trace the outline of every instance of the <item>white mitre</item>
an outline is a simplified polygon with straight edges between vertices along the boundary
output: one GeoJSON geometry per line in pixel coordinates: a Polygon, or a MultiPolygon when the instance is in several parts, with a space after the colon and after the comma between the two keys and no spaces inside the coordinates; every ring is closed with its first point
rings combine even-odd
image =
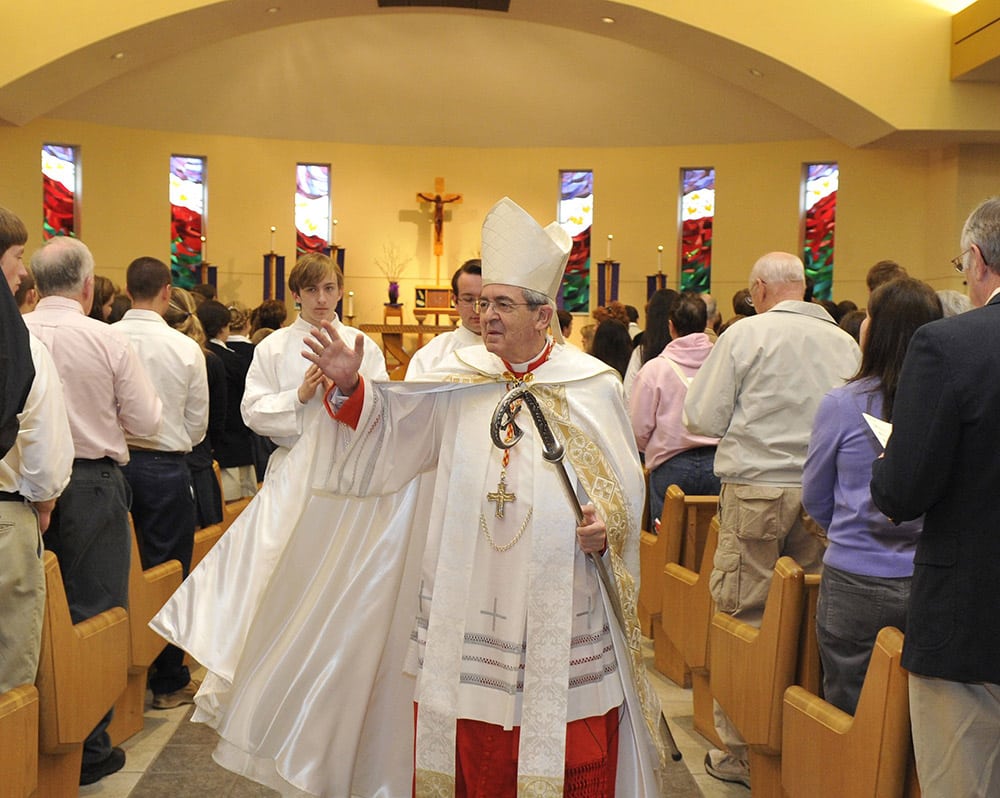
{"type": "MultiPolygon", "coordinates": [[[[528,213],[506,196],[492,207],[482,226],[482,271],[483,285],[497,284],[510,285],[539,292],[548,297],[553,309],[572,246],[572,237],[555,221],[544,228],[528,213]]],[[[552,333],[558,343],[563,341],[556,314],[553,313],[552,333]]]]}

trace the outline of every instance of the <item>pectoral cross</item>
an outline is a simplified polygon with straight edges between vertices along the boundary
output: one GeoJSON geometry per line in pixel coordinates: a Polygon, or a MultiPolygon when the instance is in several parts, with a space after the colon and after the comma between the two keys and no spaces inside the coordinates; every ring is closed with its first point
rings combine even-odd
{"type": "Polygon", "coordinates": [[[487,493],[487,500],[496,504],[495,517],[501,520],[504,516],[504,508],[505,504],[516,500],[516,495],[506,491],[506,473],[502,470],[496,492],[487,493]]]}

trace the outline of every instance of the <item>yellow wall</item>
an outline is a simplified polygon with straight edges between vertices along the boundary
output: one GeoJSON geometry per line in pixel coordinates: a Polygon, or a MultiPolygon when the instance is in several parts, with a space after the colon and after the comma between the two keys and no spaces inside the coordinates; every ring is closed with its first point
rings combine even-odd
{"type": "Polygon", "coordinates": [[[19,128],[0,128],[0,203],[24,217],[31,233],[29,251],[41,241],[40,145],[45,141],[82,146],[82,239],[94,250],[99,272],[121,283],[127,262],[142,254],[169,260],[168,158],[173,152],[208,156],[208,256],[220,269],[220,297],[256,304],[261,296],[261,254],[270,248],[270,225],[278,227],[274,249],[294,260],[294,166],[297,161],[331,162],[337,242],[347,249],[348,288],[356,291],[357,324],[380,321],[386,282],[373,263],[389,241],[414,258],[403,275],[402,298],[411,309],[414,284],[434,282],[430,219],[414,194],[432,189],[435,176],[446,177],[446,189],[465,195],[446,225],[443,279],[463,260],[478,254],[479,225],[491,204],[506,193],[544,223],[554,218],[558,196],[558,169],[592,168],[595,172],[594,256],[604,258],[607,233],[614,233],[613,257],[624,265],[620,299],[641,308],[645,299],[645,275],[656,270],[656,246],[663,243],[665,268],[674,286],[677,239],[676,185],[681,167],[714,166],[718,172],[712,288],[726,317],[732,292],[744,286],[752,260],[767,250],[798,248],[800,165],[806,161],[837,160],[842,171],[837,220],[835,298],[865,302],[864,274],[872,262],[891,257],[940,288],[961,286],[947,262],[957,251],[958,231],[969,208],[1000,185],[1000,157],[995,147],[966,147],[936,152],[853,150],[831,140],[730,146],[541,150],[383,147],[192,135],[44,120],[19,128]]]}

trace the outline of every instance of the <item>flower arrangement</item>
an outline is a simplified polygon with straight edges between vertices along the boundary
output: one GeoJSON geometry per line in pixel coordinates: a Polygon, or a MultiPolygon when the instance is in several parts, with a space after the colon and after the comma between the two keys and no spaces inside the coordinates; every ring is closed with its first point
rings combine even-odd
{"type": "Polygon", "coordinates": [[[393,241],[382,245],[382,257],[376,257],[375,262],[379,269],[390,282],[396,282],[405,269],[407,265],[412,259],[412,257],[402,257],[398,246],[393,241]]]}

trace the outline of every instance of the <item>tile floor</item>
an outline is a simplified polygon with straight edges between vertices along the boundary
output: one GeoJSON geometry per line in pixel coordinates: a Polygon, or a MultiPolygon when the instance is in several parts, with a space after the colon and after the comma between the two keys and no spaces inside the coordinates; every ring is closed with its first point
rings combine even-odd
{"type": "MultiPolygon", "coordinates": [[[[276,796],[275,792],[221,769],[210,759],[215,740],[215,733],[202,725],[183,722],[192,708],[181,707],[165,711],[146,710],[144,731],[122,744],[128,756],[123,770],[95,784],[80,788],[80,798],[202,798],[260,798],[276,796]]],[[[671,791],[671,798],[693,798],[700,795],[709,798],[749,798],[751,792],[742,786],[723,783],[705,774],[702,763],[709,745],[692,727],[691,690],[682,689],[652,669],[652,642],[647,641],[647,664],[676,742],[683,755],[683,760],[694,779],[671,791]]]]}

